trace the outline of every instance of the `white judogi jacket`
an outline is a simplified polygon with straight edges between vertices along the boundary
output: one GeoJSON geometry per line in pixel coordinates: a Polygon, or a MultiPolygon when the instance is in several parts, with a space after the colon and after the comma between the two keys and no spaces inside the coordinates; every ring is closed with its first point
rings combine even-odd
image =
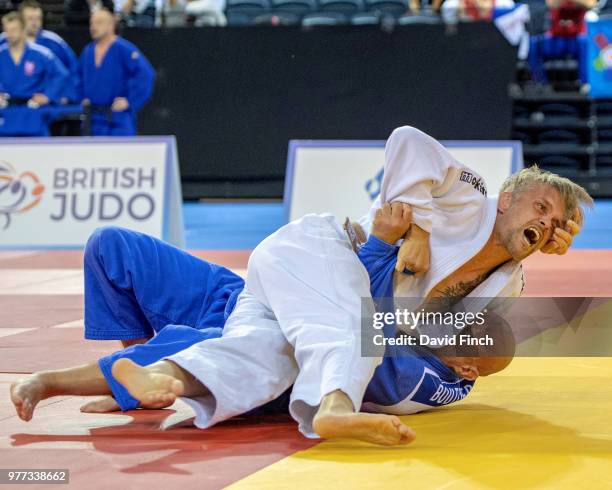
{"type": "MultiPolygon", "coordinates": [[[[401,201],[411,205],[414,223],[430,233],[430,270],[419,277],[396,272],[394,283],[394,296],[425,298],[436,285],[480,251],[490,236],[497,216],[497,197],[487,197],[487,190],[484,180],[470,168],[459,162],[437,141],[416,128],[406,126],[394,130],[386,143],[384,173],[380,194],[374,203],[368,215],[360,220],[364,230],[370,230],[375,213],[381,207],[381,203],[401,201]]],[[[469,294],[464,302],[466,308],[480,310],[486,306],[485,298],[506,297],[519,297],[524,287],[524,279],[521,264],[511,260],[501,266],[469,294]]]]}
{"type": "MultiPolygon", "coordinates": [[[[205,428],[274,400],[293,385],[289,409],[304,435],[316,437],[311,422],[323,396],[338,389],[346,393],[356,407],[361,405],[366,389],[383,357],[363,357],[361,347],[361,320],[374,314],[374,304],[370,297],[370,276],[356,256],[342,228],[332,216],[308,215],[283,227],[259,244],[250,257],[245,288],[225,325],[222,337],[200,342],[168,358],[195,376],[209,390],[206,396],[185,399],[196,412],[196,426],[205,428]]],[[[492,231],[496,216],[496,199],[487,199],[483,180],[455,159],[435,140],[414,128],[404,127],[395,131],[388,140],[381,196],[365,221],[370,221],[382,201],[405,201],[413,207],[414,222],[431,233],[431,268],[422,278],[397,273],[394,295],[424,298],[432,287],[467,261],[483,247],[492,231]]],[[[393,413],[412,413],[428,401],[435,404],[451,401],[460,388],[464,397],[468,390],[460,380],[443,393],[424,389],[436,385],[425,373],[410,385],[416,387],[408,394],[402,393],[390,403],[369,404],[369,410],[393,413]]],[[[467,296],[478,302],[494,297],[517,296],[522,288],[521,264],[510,261],[499,268],[467,296]]]]}

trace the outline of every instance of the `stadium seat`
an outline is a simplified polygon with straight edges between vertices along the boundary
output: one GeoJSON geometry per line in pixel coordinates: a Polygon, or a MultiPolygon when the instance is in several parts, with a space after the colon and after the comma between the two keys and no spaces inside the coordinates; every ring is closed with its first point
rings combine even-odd
{"type": "Polygon", "coordinates": [[[544,62],[543,66],[550,84],[556,91],[578,91],[581,85],[579,73],[579,66],[577,61],[573,59],[557,59],[544,62]]]}
{"type": "Polygon", "coordinates": [[[581,144],[581,138],[576,132],[565,130],[554,129],[554,130],[543,131],[539,136],[539,141],[541,144],[552,143],[573,144],[577,145],[581,144]]]}
{"type": "Polygon", "coordinates": [[[529,64],[526,60],[518,60],[516,64],[516,82],[522,86],[527,83],[529,83],[532,79],[532,75],[531,70],[529,64]]]}
{"type": "Polygon", "coordinates": [[[269,11],[269,4],[268,0],[227,0],[226,15],[229,25],[239,26],[240,25],[254,25],[256,17],[266,13],[269,11]]]}
{"type": "Polygon", "coordinates": [[[292,14],[301,17],[305,15],[316,11],[316,5],[315,0],[272,0],[272,13],[283,13],[292,14]]]}
{"type": "Polygon", "coordinates": [[[335,12],[343,14],[350,15],[363,11],[364,7],[363,0],[319,0],[318,4],[319,6],[319,11],[324,12],[335,12]]]}
{"type": "Polygon", "coordinates": [[[300,22],[300,16],[290,13],[276,12],[274,13],[270,13],[264,14],[255,18],[255,25],[262,26],[285,26],[298,25],[300,22]]]}
{"type": "Polygon", "coordinates": [[[530,136],[528,133],[521,131],[514,130],[512,133],[512,139],[515,140],[519,140],[524,144],[532,144],[532,141],[530,136]]]}
{"type": "Polygon", "coordinates": [[[597,157],[596,164],[598,171],[602,169],[608,170],[608,174],[612,168],[612,155],[602,155],[597,157]]]}
{"type": "Polygon", "coordinates": [[[596,108],[598,117],[599,116],[612,116],[612,102],[604,101],[599,101],[598,100],[596,108]]]}
{"type": "Polygon", "coordinates": [[[373,12],[363,12],[355,14],[351,17],[350,23],[353,25],[376,25],[380,24],[380,14],[373,12]]]}
{"type": "Polygon", "coordinates": [[[407,0],[366,0],[366,10],[372,12],[378,12],[384,15],[391,15],[395,17],[400,17],[408,11],[408,4],[407,0]]]}
{"type": "Polygon", "coordinates": [[[513,108],[513,116],[515,119],[518,118],[528,118],[530,115],[530,110],[529,108],[525,106],[515,102],[513,108]]]}
{"type": "Polygon", "coordinates": [[[612,129],[598,129],[597,133],[598,137],[598,142],[608,144],[612,143],[612,129]]]}
{"type": "Polygon", "coordinates": [[[579,169],[581,165],[579,159],[561,155],[550,155],[540,158],[539,164],[543,167],[565,167],[579,169]]]}
{"type": "Polygon", "coordinates": [[[346,15],[336,12],[318,12],[305,15],[302,20],[302,25],[305,27],[325,26],[340,25],[344,25],[348,23],[348,18],[346,15]]]}
{"type": "Polygon", "coordinates": [[[563,155],[551,154],[537,159],[536,161],[541,168],[552,172],[571,177],[577,175],[582,171],[588,170],[589,163],[588,160],[588,156],[578,157],[570,157],[563,155]]]}
{"type": "Polygon", "coordinates": [[[579,117],[579,112],[577,108],[572,105],[568,104],[558,103],[549,103],[541,105],[538,109],[545,117],[564,116],[573,116],[577,118],[579,117]]]}
{"type": "Polygon", "coordinates": [[[434,15],[420,14],[416,15],[410,14],[405,14],[397,19],[397,24],[400,25],[428,24],[440,24],[441,20],[438,16],[434,15]]]}
{"type": "Polygon", "coordinates": [[[255,18],[251,15],[240,13],[231,13],[227,12],[226,15],[227,21],[229,26],[248,26],[255,25],[255,18]]]}

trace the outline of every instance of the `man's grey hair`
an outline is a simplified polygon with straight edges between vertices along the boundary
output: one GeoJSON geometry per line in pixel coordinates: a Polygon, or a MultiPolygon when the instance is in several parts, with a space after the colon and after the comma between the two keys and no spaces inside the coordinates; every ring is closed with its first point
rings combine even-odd
{"type": "Polygon", "coordinates": [[[564,216],[565,220],[572,219],[581,225],[583,220],[584,214],[582,207],[587,207],[592,208],[594,204],[593,199],[584,188],[568,179],[557,174],[540,169],[537,165],[533,165],[509,176],[502,185],[500,192],[520,193],[531,188],[536,185],[547,185],[557,190],[561,196],[565,205],[564,216]]]}

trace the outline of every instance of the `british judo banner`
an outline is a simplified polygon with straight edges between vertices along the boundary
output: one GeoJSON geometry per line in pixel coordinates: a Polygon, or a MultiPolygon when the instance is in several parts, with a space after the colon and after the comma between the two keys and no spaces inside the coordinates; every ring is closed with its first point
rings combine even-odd
{"type": "Polygon", "coordinates": [[[612,20],[599,20],[601,21],[587,23],[588,29],[588,79],[590,86],[590,95],[595,98],[608,98],[612,97],[612,20]]]}
{"type": "Polygon", "coordinates": [[[132,138],[114,137],[110,138],[38,138],[0,139],[0,248],[8,249],[27,248],[33,249],[82,247],[93,230],[101,226],[120,226],[147,233],[179,246],[184,246],[184,234],[182,218],[182,204],[175,137],[142,137],[132,138]]]}
{"type": "MultiPolygon", "coordinates": [[[[379,193],[383,172],[385,141],[367,141],[291,140],[289,150],[284,195],[284,204],[287,220],[296,219],[306,214],[329,212],[342,220],[346,217],[357,219],[366,213],[379,193]]],[[[489,194],[496,195],[504,179],[514,172],[523,168],[522,144],[516,141],[443,141],[442,143],[456,159],[471,168],[484,179],[489,194]]],[[[465,178],[477,178],[467,174],[465,178]]]]}

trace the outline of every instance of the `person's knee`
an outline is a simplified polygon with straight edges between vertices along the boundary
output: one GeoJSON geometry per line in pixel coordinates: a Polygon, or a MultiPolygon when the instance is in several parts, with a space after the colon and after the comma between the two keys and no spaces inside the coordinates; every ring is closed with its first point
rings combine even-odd
{"type": "Polygon", "coordinates": [[[103,250],[114,247],[119,241],[123,241],[128,230],[113,226],[99,227],[90,235],[85,246],[84,255],[85,262],[97,259],[103,250]]]}

